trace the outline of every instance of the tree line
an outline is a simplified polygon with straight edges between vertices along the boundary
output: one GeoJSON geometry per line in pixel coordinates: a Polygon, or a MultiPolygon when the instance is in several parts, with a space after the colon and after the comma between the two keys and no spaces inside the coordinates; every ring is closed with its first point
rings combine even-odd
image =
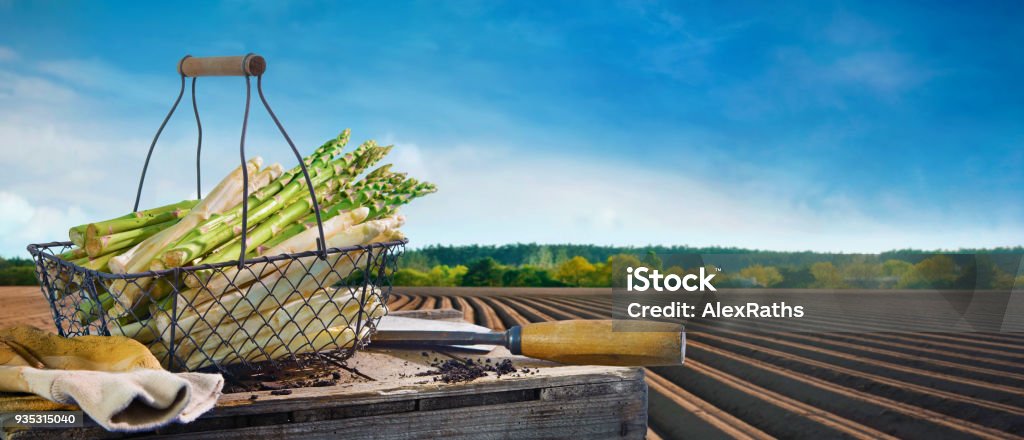
{"type": "Polygon", "coordinates": [[[7,259],[0,257],[0,286],[5,286],[36,285],[37,283],[35,272],[35,264],[33,260],[18,258],[7,259]]]}
{"type": "Polygon", "coordinates": [[[716,273],[715,286],[728,288],[761,287],[779,288],[966,289],[1007,289],[1024,284],[1024,275],[1017,275],[1024,248],[964,249],[953,252],[938,253],[915,250],[898,250],[873,255],[762,251],[733,248],[700,248],[653,246],[636,248],[586,245],[554,245],[517,244],[500,246],[432,246],[406,252],[393,279],[394,285],[409,286],[565,287],[609,287],[625,274],[613,274],[613,268],[644,265],[667,274],[683,275],[696,272],[698,268],[685,262],[662,262],[658,254],[729,254],[730,268],[708,267],[716,273]]]}
{"type": "MultiPolygon", "coordinates": [[[[939,253],[908,249],[869,255],[809,252],[785,252],[716,247],[701,248],[676,246],[619,247],[615,246],[511,244],[499,246],[432,246],[406,251],[399,261],[400,269],[393,274],[393,284],[403,286],[571,287],[608,287],[618,282],[625,274],[613,274],[613,268],[643,265],[670,274],[695,273],[699,260],[680,260],[662,261],[659,255],[723,255],[729,257],[729,268],[715,268],[715,287],[828,288],[921,288],[1006,289],[1024,285],[1024,275],[1018,275],[1024,247],[985,249],[968,249],[939,253]]],[[[0,259],[0,285],[36,285],[34,261],[20,258],[0,259]]]]}

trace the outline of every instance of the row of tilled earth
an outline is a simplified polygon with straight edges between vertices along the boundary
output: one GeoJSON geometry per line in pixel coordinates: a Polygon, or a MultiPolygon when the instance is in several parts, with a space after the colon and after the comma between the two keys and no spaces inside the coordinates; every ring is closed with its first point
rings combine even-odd
{"type": "MultiPolygon", "coordinates": [[[[648,369],[650,438],[1021,438],[1024,433],[1024,335],[1016,333],[983,334],[895,333],[799,333],[789,328],[768,332],[721,331],[707,332],[709,323],[689,322],[685,366],[648,369]]],[[[468,321],[498,330],[522,323],[570,319],[609,319],[612,299],[608,289],[519,289],[397,288],[389,301],[391,310],[454,308],[462,311],[468,321]]],[[[827,323],[829,316],[817,316],[813,324],[827,323]]]]}

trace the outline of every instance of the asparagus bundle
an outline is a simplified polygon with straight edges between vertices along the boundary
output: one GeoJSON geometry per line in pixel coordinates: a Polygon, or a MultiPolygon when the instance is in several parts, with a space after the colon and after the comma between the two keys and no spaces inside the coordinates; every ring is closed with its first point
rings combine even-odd
{"type": "MultiPolygon", "coordinates": [[[[231,284],[244,285],[254,280],[266,277],[277,271],[281,265],[288,265],[288,259],[280,262],[257,263],[240,270],[234,267],[196,272],[195,276],[186,278],[185,283],[195,291],[202,287],[209,292],[221,292],[231,284]]],[[[275,255],[300,252],[311,249],[315,249],[319,231],[315,225],[310,225],[298,233],[293,235],[271,249],[267,251],[267,255],[275,255]]],[[[325,237],[331,237],[344,230],[363,221],[369,213],[369,208],[360,207],[329,219],[323,222],[325,237]]],[[[186,292],[182,294],[188,296],[186,292]]]]}
{"type": "MultiPolygon", "coordinates": [[[[255,220],[263,216],[268,215],[285,204],[308,191],[300,166],[296,166],[249,197],[248,202],[249,211],[246,219],[248,224],[253,224],[255,220]]],[[[316,150],[313,155],[304,159],[312,181],[321,172],[329,172],[325,170],[331,168],[331,173],[337,169],[330,166],[334,156],[341,152],[348,139],[347,129],[337,139],[328,142],[316,150]]],[[[243,208],[240,203],[221,215],[216,215],[197,226],[188,234],[181,238],[176,244],[185,243],[216,230],[225,225],[240,225],[240,220],[243,208]]],[[[353,152],[340,159],[340,166],[351,165],[353,152]]]]}
{"type": "MultiPolygon", "coordinates": [[[[206,254],[229,241],[241,232],[241,220],[236,223],[226,223],[184,242],[179,243],[169,250],[165,251],[157,262],[163,267],[179,267],[201,256],[206,254]]],[[[263,220],[275,213],[284,204],[275,197],[249,211],[246,217],[248,224],[258,224],[263,220]]],[[[330,180],[332,173],[329,169],[320,170],[312,180],[314,186],[324,185],[328,191],[333,189],[334,181],[330,180]]],[[[295,205],[298,194],[293,198],[284,200],[294,203],[288,207],[295,205]]],[[[312,202],[308,202],[300,208],[308,210],[312,202]]],[[[299,184],[292,187],[298,188],[299,184]]]]}
{"type": "MultiPolygon", "coordinates": [[[[330,242],[330,237],[352,225],[387,214],[413,199],[437,191],[432,184],[418,182],[414,179],[406,179],[404,174],[389,172],[390,165],[386,165],[371,172],[363,179],[341,193],[339,201],[322,212],[321,218],[323,222],[325,238],[330,242]],[[346,215],[337,217],[341,212],[346,215]]],[[[315,214],[310,214],[298,222],[282,227],[288,217],[281,215],[255,229],[247,237],[247,255],[277,255],[315,249],[319,231],[316,225],[315,214]]],[[[186,278],[186,284],[193,288],[205,285],[210,291],[218,291],[231,282],[244,283],[268,275],[270,270],[288,262],[257,263],[240,271],[234,268],[199,271],[194,276],[186,278]]],[[[227,247],[200,262],[204,264],[218,263],[236,258],[241,249],[241,242],[236,239],[227,247]]],[[[343,245],[327,247],[343,247],[366,243],[355,241],[343,245]]]]}
{"type": "MultiPolygon", "coordinates": [[[[259,226],[264,229],[256,229],[256,233],[248,237],[247,244],[257,246],[271,234],[276,225],[289,223],[296,220],[312,210],[312,200],[301,196],[306,192],[304,179],[295,179],[278,194],[248,212],[247,224],[251,226],[261,222],[279,211],[284,212],[259,226]]],[[[236,220],[220,224],[213,229],[178,244],[163,254],[162,262],[165,267],[177,267],[204,255],[241,234],[241,218],[236,220]]],[[[339,183],[337,178],[349,180],[380,159],[390,151],[390,147],[379,147],[371,141],[361,145],[358,149],[342,158],[315,169],[316,176],[311,179],[315,188],[324,185],[331,186],[339,183]]],[[[238,257],[225,254],[228,261],[238,257]]]]}
{"type": "Polygon", "coordinates": [[[209,269],[190,268],[180,272],[182,278],[151,272],[98,284],[99,299],[82,302],[78,319],[92,323],[106,312],[111,333],[122,334],[150,345],[154,353],[164,353],[174,345],[176,357],[190,370],[215,362],[224,363],[346,347],[358,340],[355,330],[366,320],[387,312],[376,290],[359,289],[358,300],[344,287],[336,288],[372,256],[366,249],[330,253],[325,260],[316,256],[249,262],[241,267],[220,264],[237,260],[244,253],[246,258],[315,251],[320,234],[316,217],[320,217],[328,250],[400,239],[404,217],[396,214],[398,208],[416,198],[437,191],[433,185],[393,171],[388,164],[363,174],[393,148],[369,141],[342,155],[350,135],[347,129],[303,159],[309,178],[308,183],[300,165],[285,171],[277,163],[261,170],[262,160],[257,157],[230,173],[201,201],[185,201],[71,229],[68,234],[78,246],[60,257],[98,270],[124,274],[201,264],[216,265],[209,269]],[[242,172],[249,173],[248,206],[243,218],[242,172]]]}

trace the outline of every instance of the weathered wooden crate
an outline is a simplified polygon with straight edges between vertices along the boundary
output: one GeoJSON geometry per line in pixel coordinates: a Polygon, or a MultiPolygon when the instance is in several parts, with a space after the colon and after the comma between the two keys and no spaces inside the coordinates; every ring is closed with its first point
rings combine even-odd
{"type": "MultiPolygon", "coordinates": [[[[150,435],[187,439],[323,438],[368,439],[470,438],[477,439],[502,438],[643,438],[647,431],[647,390],[642,369],[592,366],[565,366],[513,356],[501,347],[487,355],[445,352],[369,348],[354,355],[348,362],[341,382],[335,386],[293,389],[290,395],[274,395],[269,391],[228,394],[222,397],[215,409],[191,424],[169,426],[150,435]],[[489,358],[493,363],[509,357],[518,368],[529,367],[532,373],[518,373],[497,378],[492,374],[468,383],[448,384],[433,381],[432,376],[416,376],[417,372],[427,371],[435,358],[442,360],[452,357],[489,358]]],[[[52,438],[55,434],[65,438],[123,438],[121,434],[109,433],[91,423],[85,428],[66,430],[35,430],[20,433],[13,438],[52,438]]],[[[442,313],[429,318],[451,318],[442,313]]],[[[150,436],[135,434],[132,438],[145,438],[150,436]]]]}

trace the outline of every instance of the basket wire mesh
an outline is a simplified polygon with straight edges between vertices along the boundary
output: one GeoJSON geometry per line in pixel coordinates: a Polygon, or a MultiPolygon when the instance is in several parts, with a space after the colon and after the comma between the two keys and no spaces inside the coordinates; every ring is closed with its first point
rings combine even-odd
{"type": "Polygon", "coordinates": [[[346,359],[367,343],[381,317],[385,315],[393,275],[406,242],[402,240],[326,250],[326,261],[315,251],[255,258],[244,261],[241,270],[234,261],[122,275],[95,271],[57,257],[73,245],[68,241],[29,245],[43,293],[49,303],[58,334],[65,337],[84,335],[123,335],[144,342],[167,369],[177,371],[226,370],[225,366],[239,364],[248,369],[259,369],[264,363],[279,367],[283,361],[307,366],[311,361],[335,363],[346,359]],[[135,304],[121,303],[112,286],[119,280],[142,291],[141,299],[135,304]],[[103,313],[104,308],[124,311],[117,314],[103,313]]]}

